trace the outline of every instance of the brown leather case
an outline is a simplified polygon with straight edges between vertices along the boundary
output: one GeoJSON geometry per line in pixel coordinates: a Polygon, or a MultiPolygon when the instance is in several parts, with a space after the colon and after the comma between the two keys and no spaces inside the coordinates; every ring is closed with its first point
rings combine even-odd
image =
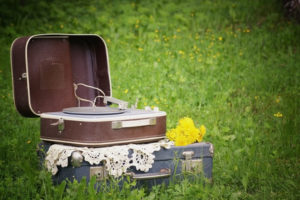
{"type": "MultiPolygon", "coordinates": [[[[109,120],[102,119],[97,121],[94,116],[90,116],[92,120],[89,123],[89,116],[85,117],[84,121],[80,122],[80,116],[76,115],[70,115],[66,117],[61,111],[66,108],[79,106],[78,101],[75,97],[73,83],[81,83],[101,89],[105,94],[105,96],[112,96],[109,68],[109,64],[106,45],[103,39],[97,35],[87,34],[82,35],[76,34],[41,34],[28,37],[17,38],[13,43],[11,49],[11,63],[14,100],[16,108],[21,115],[25,117],[37,117],[44,115],[41,119],[41,139],[54,142],[71,144],[75,145],[98,146],[106,146],[114,144],[133,143],[145,142],[158,140],[164,138],[166,127],[166,114],[160,111],[147,113],[144,115],[135,115],[128,118],[125,113],[121,121],[129,119],[131,126],[118,129],[114,129],[113,126],[118,120],[113,119],[118,115],[106,116],[109,120]],[[60,121],[63,121],[63,132],[57,128],[60,121]],[[57,118],[46,113],[61,112],[57,118]],[[147,124],[146,120],[152,120],[155,119],[155,124],[147,124]],[[144,117],[150,114],[150,118],[144,117]],[[50,116],[49,120],[46,116],[50,116]],[[142,120],[141,124],[138,120],[142,120]]],[[[95,99],[98,95],[96,91],[82,88],[78,88],[77,95],[86,99],[95,99]]],[[[97,98],[96,106],[104,106],[103,98],[97,98]]],[[[80,102],[80,106],[90,106],[89,102],[80,102]]]]}
{"type": "MultiPolygon", "coordinates": [[[[58,143],[62,143],[79,146],[92,146],[90,147],[108,146],[117,144],[142,143],[156,141],[163,139],[165,134],[166,126],[166,117],[164,112],[160,112],[156,113],[155,112],[149,113],[152,117],[134,116],[133,119],[127,120],[118,120],[120,119],[102,121],[92,120],[96,118],[81,120],[75,115],[68,115],[61,113],[48,113],[41,116],[41,139],[45,141],[58,143]],[[129,126],[122,127],[117,125],[122,123],[129,126]],[[154,123],[148,123],[152,121],[154,123]]],[[[126,118],[126,113],[121,116],[126,118]]]]}
{"type": "MultiPolygon", "coordinates": [[[[12,45],[11,50],[11,62],[13,82],[14,98],[16,108],[20,114],[26,117],[37,117],[42,113],[49,112],[60,111],[64,108],[77,106],[77,102],[74,95],[73,88],[73,83],[82,83],[94,86],[103,90],[107,96],[111,96],[111,92],[109,68],[106,46],[104,41],[98,35],[36,35],[29,37],[22,37],[15,40],[12,45]]],[[[94,99],[96,95],[95,91],[79,89],[78,94],[88,99],[94,99]]],[[[96,105],[102,105],[100,98],[96,105]]],[[[80,106],[89,105],[88,103],[83,102],[80,106]]]]}

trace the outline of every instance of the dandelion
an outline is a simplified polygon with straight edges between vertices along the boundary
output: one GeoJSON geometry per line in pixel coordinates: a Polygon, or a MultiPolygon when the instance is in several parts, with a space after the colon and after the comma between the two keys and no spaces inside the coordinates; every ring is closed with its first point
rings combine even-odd
{"type": "Polygon", "coordinates": [[[125,89],[124,92],[126,95],[128,93],[128,89],[125,89]]]}
{"type": "Polygon", "coordinates": [[[107,39],[107,43],[110,43],[112,41],[109,39],[107,39]]]}
{"type": "Polygon", "coordinates": [[[31,140],[29,140],[28,139],[27,144],[30,144],[31,142],[31,140]]]}
{"type": "Polygon", "coordinates": [[[221,41],[224,39],[220,36],[219,38],[218,36],[218,40],[221,41]]]}
{"type": "Polygon", "coordinates": [[[206,133],[206,127],[203,125],[201,125],[199,129],[200,130],[200,134],[198,136],[197,141],[200,142],[202,141],[203,137],[206,133]]]}
{"type": "Polygon", "coordinates": [[[174,141],[176,146],[182,146],[194,143],[195,142],[201,142],[206,132],[206,130],[205,126],[202,125],[199,129],[196,128],[192,119],[187,117],[183,117],[185,118],[180,119],[178,124],[176,128],[174,129],[169,130],[166,134],[167,138],[172,141],[174,141]]]}
{"type": "Polygon", "coordinates": [[[189,144],[187,142],[183,135],[179,135],[175,141],[175,146],[184,146],[189,144]]]}
{"type": "Polygon", "coordinates": [[[278,118],[284,117],[283,116],[283,114],[279,112],[278,112],[273,115],[278,118]]]}
{"type": "Polygon", "coordinates": [[[135,26],[136,29],[140,27],[139,26],[137,23],[135,26]]]}
{"type": "Polygon", "coordinates": [[[142,52],[140,51],[143,51],[143,48],[139,47],[138,50],[138,51],[142,52]]]}
{"type": "Polygon", "coordinates": [[[184,51],[180,50],[177,52],[181,55],[184,55],[186,53],[184,51]]]}
{"type": "Polygon", "coordinates": [[[160,31],[157,29],[156,28],[155,33],[158,33],[160,31]]]}

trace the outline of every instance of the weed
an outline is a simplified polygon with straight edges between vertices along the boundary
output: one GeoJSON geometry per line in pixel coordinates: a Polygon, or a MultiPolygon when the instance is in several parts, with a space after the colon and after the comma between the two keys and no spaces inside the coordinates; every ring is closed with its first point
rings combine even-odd
{"type": "Polygon", "coordinates": [[[0,45],[0,120],[0,199],[171,199],[299,199],[300,168],[299,161],[300,146],[299,125],[300,73],[299,69],[300,57],[300,25],[285,20],[276,0],[267,3],[257,0],[249,1],[194,0],[178,1],[85,1],[35,1],[30,0],[0,3],[0,45]],[[135,103],[138,98],[138,107],[157,106],[168,113],[167,129],[175,127],[178,119],[187,116],[192,118],[198,128],[202,123],[208,128],[204,140],[213,143],[215,147],[214,166],[213,170],[214,184],[208,188],[197,182],[183,181],[179,184],[173,184],[168,187],[157,186],[148,192],[142,189],[133,189],[129,183],[121,191],[115,187],[106,188],[103,192],[96,193],[93,189],[95,179],[88,184],[84,181],[71,183],[66,187],[65,183],[53,186],[50,174],[39,169],[39,161],[36,155],[36,147],[39,142],[39,119],[22,118],[14,109],[11,82],[9,51],[10,45],[15,38],[20,36],[51,32],[74,33],[93,33],[101,35],[107,42],[110,59],[110,67],[113,96],[135,103]]]}

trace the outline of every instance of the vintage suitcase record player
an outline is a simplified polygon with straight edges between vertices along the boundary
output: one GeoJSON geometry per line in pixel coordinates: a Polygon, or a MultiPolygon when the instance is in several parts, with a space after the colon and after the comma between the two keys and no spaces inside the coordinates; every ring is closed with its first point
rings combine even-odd
{"type": "Polygon", "coordinates": [[[11,65],[15,106],[19,113],[25,117],[41,117],[41,139],[45,141],[50,142],[69,144],[77,146],[108,146],[116,144],[139,143],[157,141],[164,138],[166,129],[166,113],[162,111],[149,109],[143,110],[133,108],[128,109],[127,102],[114,98],[112,94],[107,48],[103,39],[97,35],[87,34],[82,35],[76,34],[42,34],[26,37],[21,37],[16,39],[13,43],[11,49],[11,65]],[[116,104],[118,107],[110,107],[111,104],[116,104]]]}

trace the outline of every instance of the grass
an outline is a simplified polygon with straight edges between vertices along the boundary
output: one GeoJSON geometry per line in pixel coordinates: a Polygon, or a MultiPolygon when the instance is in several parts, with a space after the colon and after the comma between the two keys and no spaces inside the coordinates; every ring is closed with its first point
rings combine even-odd
{"type": "Polygon", "coordinates": [[[34,0],[27,0],[23,6],[8,2],[0,4],[0,35],[0,110],[0,199],[174,199],[300,199],[300,144],[299,126],[300,72],[300,25],[284,19],[278,0],[271,0],[267,3],[259,0],[247,1],[196,0],[176,1],[95,1],[55,1],[34,3],[34,0]],[[38,168],[38,159],[36,155],[36,146],[39,142],[39,119],[30,119],[21,117],[14,108],[12,95],[9,53],[10,44],[16,37],[48,32],[77,33],[93,33],[101,35],[107,42],[109,52],[113,93],[115,97],[134,103],[138,97],[140,109],[146,105],[157,106],[168,113],[167,125],[169,129],[175,127],[179,119],[185,116],[192,117],[197,125],[203,124],[208,128],[204,140],[215,144],[214,166],[213,170],[214,182],[212,186],[204,188],[202,184],[185,181],[166,187],[157,186],[151,191],[140,189],[132,189],[129,182],[120,192],[117,188],[108,188],[97,195],[92,188],[92,184],[74,183],[65,189],[65,184],[53,187],[50,174],[38,168]],[[273,116],[279,112],[283,117],[273,116]]]}

